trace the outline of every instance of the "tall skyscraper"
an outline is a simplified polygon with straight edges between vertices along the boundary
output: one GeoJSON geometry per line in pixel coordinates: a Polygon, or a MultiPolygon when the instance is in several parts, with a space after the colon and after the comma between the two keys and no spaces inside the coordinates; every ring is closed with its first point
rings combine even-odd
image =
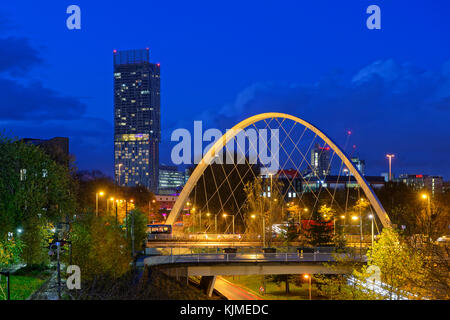
{"type": "Polygon", "coordinates": [[[115,162],[115,178],[117,183],[122,186],[144,186],[153,192],[157,194],[159,171],[160,114],[160,65],[150,63],[148,48],[138,50],[114,51],[113,55],[114,59],[114,140],[115,162]]]}
{"type": "Polygon", "coordinates": [[[315,175],[322,177],[330,174],[330,147],[326,146],[322,147],[318,144],[316,143],[314,148],[311,151],[311,163],[312,169],[315,175]]]}

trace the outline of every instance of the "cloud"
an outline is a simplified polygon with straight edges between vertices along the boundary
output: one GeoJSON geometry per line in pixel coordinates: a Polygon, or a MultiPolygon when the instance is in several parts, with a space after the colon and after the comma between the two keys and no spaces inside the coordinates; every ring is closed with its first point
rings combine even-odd
{"type": "MultiPolygon", "coordinates": [[[[26,137],[44,139],[60,136],[69,137],[70,152],[78,157],[77,164],[80,168],[95,168],[103,169],[112,167],[113,147],[113,129],[111,123],[105,120],[86,116],[87,105],[82,102],[80,98],[63,95],[55,90],[44,86],[42,82],[24,78],[31,69],[44,63],[39,53],[31,44],[27,38],[11,37],[2,37],[0,41],[0,122],[1,134],[5,134],[11,137],[22,138],[26,137]]],[[[0,13],[0,28],[4,31],[11,28],[10,24],[0,13]]]]}
{"type": "MultiPolygon", "coordinates": [[[[8,37],[6,38],[0,38],[0,72],[7,72],[15,76],[25,75],[29,70],[38,65],[44,63],[37,50],[33,48],[27,38],[8,37]]],[[[1,26],[1,20],[0,22],[0,28],[1,26]]]]}
{"type": "Polygon", "coordinates": [[[437,71],[428,70],[390,59],[376,61],[352,73],[336,73],[325,76],[319,82],[310,85],[267,83],[256,83],[242,90],[233,102],[224,105],[222,109],[210,109],[194,118],[206,120],[208,126],[224,130],[249,116],[264,112],[282,112],[296,115],[316,125],[332,138],[340,142],[344,139],[345,133],[349,128],[353,131],[352,144],[356,144],[361,157],[365,158],[370,174],[377,174],[386,171],[385,154],[389,152],[397,154],[395,166],[397,173],[423,173],[450,176],[450,146],[447,141],[450,134],[450,62],[445,63],[441,70],[437,71]]]}
{"type": "Polygon", "coordinates": [[[1,98],[0,109],[0,120],[68,120],[81,118],[86,109],[86,105],[76,98],[63,96],[51,89],[45,87],[39,82],[34,82],[28,85],[25,85],[16,80],[5,79],[0,78],[0,94],[1,98]]]}
{"type": "Polygon", "coordinates": [[[105,120],[91,117],[80,117],[82,118],[63,120],[46,120],[42,121],[32,120],[16,120],[12,121],[6,120],[0,120],[1,133],[11,137],[22,138],[31,138],[48,139],[56,136],[69,137],[69,151],[76,156],[76,162],[78,167],[82,169],[102,169],[104,172],[111,173],[105,169],[112,168],[113,150],[113,127],[111,123],[105,120]]]}

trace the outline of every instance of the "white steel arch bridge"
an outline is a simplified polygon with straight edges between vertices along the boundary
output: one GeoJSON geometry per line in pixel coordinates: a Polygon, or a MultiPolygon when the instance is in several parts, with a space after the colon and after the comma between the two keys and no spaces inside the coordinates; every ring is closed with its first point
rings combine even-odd
{"type": "MultiPolygon", "coordinates": [[[[341,161],[341,169],[345,166],[357,182],[376,214],[383,227],[391,227],[391,222],[388,215],[369,184],[361,173],[355,166],[343,150],[330,138],[322,131],[310,123],[298,117],[292,115],[281,113],[262,113],[250,117],[238,123],[230,130],[214,143],[212,147],[205,153],[200,163],[196,166],[187,182],[174,205],[166,221],[166,224],[172,225],[177,221],[187,202],[191,193],[207,168],[213,163],[219,152],[231,141],[236,138],[237,134],[248,127],[255,126],[255,123],[262,122],[267,124],[274,119],[281,126],[287,119],[295,124],[303,126],[305,131],[308,130],[314,134],[314,139],[319,138],[333,151],[333,156],[337,155],[341,161]]],[[[288,134],[287,129],[284,133],[288,134]]],[[[304,155],[301,156],[305,159],[304,155]]]]}

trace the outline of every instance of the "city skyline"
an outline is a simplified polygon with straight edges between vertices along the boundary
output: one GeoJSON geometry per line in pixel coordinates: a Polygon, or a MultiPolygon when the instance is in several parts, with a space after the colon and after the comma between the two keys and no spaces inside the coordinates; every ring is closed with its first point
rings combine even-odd
{"type": "MultiPolygon", "coordinates": [[[[448,135],[449,44],[442,41],[436,31],[448,29],[448,22],[442,18],[442,14],[418,4],[410,4],[406,9],[400,4],[382,2],[384,27],[378,34],[365,29],[363,4],[344,8],[331,1],[328,6],[290,3],[276,7],[257,8],[258,14],[267,15],[272,11],[274,20],[281,24],[267,26],[251,13],[254,3],[244,4],[239,12],[223,8],[236,22],[229,31],[231,36],[224,36],[224,15],[204,15],[213,7],[183,6],[174,11],[162,3],[153,8],[159,13],[149,20],[126,18],[122,28],[110,23],[111,32],[101,30],[106,21],[97,4],[81,3],[86,18],[81,30],[75,32],[62,28],[50,33],[44,33],[57,20],[41,21],[35,26],[28,17],[36,13],[26,6],[22,10],[6,4],[4,8],[0,45],[4,53],[0,79],[6,106],[13,104],[15,108],[3,112],[2,126],[8,134],[22,138],[29,136],[44,139],[56,136],[70,137],[72,152],[80,169],[98,169],[113,177],[113,135],[111,63],[111,53],[115,50],[149,47],[152,61],[160,63],[165,75],[161,84],[161,162],[170,164],[170,133],[177,128],[192,129],[192,121],[202,119],[207,127],[215,127],[224,130],[247,116],[274,109],[299,116],[315,124],[341,145],[348,129],[352,131],[352,141],[362,159],[366,160],[368,174],[377,175],[388,170],[385,154],[394,152],[393,169],[394,174],[422,174],[450,176],[449,151],[438,139],[448,135]],[[339,21],[313,21],[308,12],[325,16],[335,14],[339,21]],[[399,36],[415,33],[415,37],[400,44],[395,43],[399,36]],[[260,35],[266,31],[271,35],[272,43],[266,45],[260,35]],[[410,17],[421,17],[423,24],[417,25],[409,23],[410,17]],[[341,45],[334,55],[325,54],[329,48],[338,46],[339,40],[341,45]],[[91,46],[92,59],[87,59],[83,50],[87,46],[91,46]],[[304,32],[313,25],[317,33],[312,37],[304,32]],[[18,52],[24,53],[10,64],[6,62],[18,52]],[[280,13],[290,16],[295,12],[297,19],[289,20],[280,13]],[[160,25],[158,34],[147,31],[160,25]],[[18,104],[16,96],[29,97],[18,104]],[[124,37],[133,30],[138,30],[133,37],[124,37]],[[64,81],[58,81],[66,73],[72,74],[64,81]],[[276,68],[265,68],[267,60],[276,68]],[[339,36],[340,31],[347,34],[346,38],[339,36]],[[217,39],[211,36],[221,34],[217,39]],[[33,110],[25,113],[19,110],[33,110]],[[420,128],[434,128],[429,131],[420,128]]],[[[118,19],[120,9],[104,8],[112,19],[118,19]]],[[[36,12],[57,10],[44,3],[36,12]]]]}
{"type": "Polygon", "coordinates": [[[277,1],[115,1],[103,2],[83,0],[67,3],[26,1],[3,3],[0,20],[0,300],[39,301],[143,301],[146,314],[162,314],[169,319],[184,316],[218,318],[274,318],[291,308],[299,314],[303,303],[335,301],[404,300],[450,300],[450,145],[447,141],[450,134],[450,21],[447,16],[450,4],[447,0],[425,1],[277,1]]]}

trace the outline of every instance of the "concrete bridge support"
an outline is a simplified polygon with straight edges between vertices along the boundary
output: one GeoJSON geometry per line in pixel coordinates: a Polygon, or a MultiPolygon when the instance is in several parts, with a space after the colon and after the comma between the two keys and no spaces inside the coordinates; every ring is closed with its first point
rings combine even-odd
{"type": "Polygon", "coordinates": [[[216,279],[216,276],[202,276],[200,282],[200,286],[208,296],[209,297],[211,297],[213,292],[216,279]]]}

